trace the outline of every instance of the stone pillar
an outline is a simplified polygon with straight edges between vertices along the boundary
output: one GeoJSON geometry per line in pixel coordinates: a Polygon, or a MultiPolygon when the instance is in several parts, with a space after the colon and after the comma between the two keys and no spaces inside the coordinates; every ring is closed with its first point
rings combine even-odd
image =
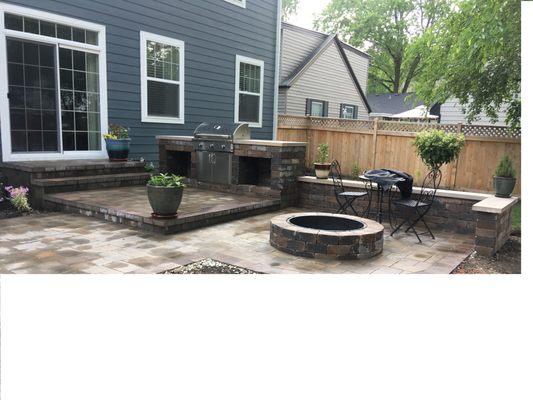
{"type": "Polygon", "coordinates": [[[493,255],[505,244],[509,237],[512,229],[511,222],[511,212],[513,207],[518,201],[517,197],[507,198],[490,197],[475,204],[472,208],[476,215],[475,250],[481,255],[488,257],[493,255]]]}

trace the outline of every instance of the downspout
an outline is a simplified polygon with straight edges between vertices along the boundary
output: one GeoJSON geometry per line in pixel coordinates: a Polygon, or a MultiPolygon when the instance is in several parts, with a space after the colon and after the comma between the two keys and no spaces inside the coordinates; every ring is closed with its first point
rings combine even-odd
{"type": "Polygon", "coordinates": [[[277,22],[276,45],[275,66],[274,89],[273,114],[273,130],[272,139],[276,141],[277,135],[278,120],[279,88],[280,57],[281,39],[281,4],[282,0],[278,0],[277,9],[277,22]]]}

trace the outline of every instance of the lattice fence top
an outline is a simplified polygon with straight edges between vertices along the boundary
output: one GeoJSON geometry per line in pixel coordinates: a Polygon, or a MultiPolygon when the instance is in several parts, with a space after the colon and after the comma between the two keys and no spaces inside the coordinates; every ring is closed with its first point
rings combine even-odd
{"type": "Polygon", "coordinates": [[[374,123],[377,123],[377,127],[378,131],[396,132],[420,132],[424,130],[434,128],[449,133],[461,132],[467,136],[488,137],[513,138],[521,138],[521,133],[520,129],[513,129],[503,126],[479,125],[457,124],[448,124],[413,122],[404,122],[381,120],[376,121],[332,118],[311,117],[307,116],[279,115],[279,126],[283,128],[330,129],[350,130],[359,131],[370,131],[374,129],[374,123]]]}

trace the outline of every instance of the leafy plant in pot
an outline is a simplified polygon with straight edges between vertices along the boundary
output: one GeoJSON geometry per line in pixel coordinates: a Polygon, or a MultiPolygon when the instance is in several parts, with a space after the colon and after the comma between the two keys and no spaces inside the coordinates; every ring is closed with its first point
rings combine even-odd
{"type": "Polygon", "coordinates": [[[177,211],[182,200],[183,190],[186,186],[183,182],[183,177],[177,175],[161,173],[162,174],[153,175],[149,180],[147,184],[147,192],[149,201],[153,211],[152,217],[156,218],[175,218],[177,215],[177,211]]]}
{"type": "Polygon", "coordinates": [[[104,135],[106,146],[107,151],[110,161],[127,161],[129,153],[130,145],[131,140],[129,134],[129,128],[124,127],[116,124],[110,124],[108,128],[108,133],[104,135]]]}
{"type": "Polygon", "coordinates": [[[318,179],[327,179],[329,175],[332,163],[328,162],[329,158],[329,144],[323,143],[317,147],[317,151],[316,160],[314,164],[315,174],[318,179]]]}
{"type": "Polygon", "coordinates": [[[502,157],[495,171],[495,175],[493,177],[493,184],[495,191],[496,197],[502,197],[506,198],[510,197],[514,189],[516,182],[516,172],[511,159],[508,155],[502,157]]]}

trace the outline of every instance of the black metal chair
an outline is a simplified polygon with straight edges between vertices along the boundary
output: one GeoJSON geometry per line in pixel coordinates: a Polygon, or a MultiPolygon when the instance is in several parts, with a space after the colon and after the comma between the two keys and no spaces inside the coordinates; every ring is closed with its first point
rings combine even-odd
{"type": "Polygon", "coordinates": [[[412,230],[421,244],[420,235],[429,234],[433,240],[435,237],[424,219],[424,217],[430,210],[442,178],[442,174],[440,170],[433,170],[428,173],[424,179],[418,199],[402,199],[394,200],[392,203],[398,211],[394,213],[398,216],[402,212],[403,220],[391,233],[391,237],[407,223],[408,226],[405,232],[412,230]],[[428,231],[425,232],[418,232],[415,227],[420,221],[428,231]]]}
{"type": "Polygon", "coordinates": [[[360,198],[367,196],[369,197],[368,206],[362,215],[367,215],[371,204],[371,188],[368,187],[369,183],[365,182],[365,191],[346,191],[343,184],[340,164],[337,160],[333,160],[331,167],[331,177],[332,175],[335,196],[339,206],[337,213],[345,214],[348,210],[349,207],[356,216],[359,216],[353,205],[354,201],[360,198]]]}

